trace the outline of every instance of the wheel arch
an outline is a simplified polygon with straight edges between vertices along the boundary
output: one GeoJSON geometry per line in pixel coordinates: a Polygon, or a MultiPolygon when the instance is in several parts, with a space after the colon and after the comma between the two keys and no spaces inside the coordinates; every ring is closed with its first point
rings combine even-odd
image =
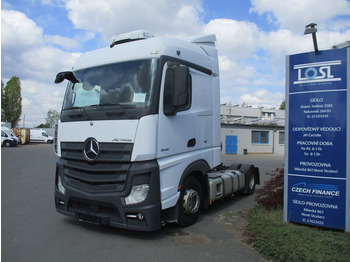
{"type": "MultiPolygon", "coordinates": [[[[181,191],[182,186],[185,181],[188,177],[192,176],[198,180],[201,186],[202,190],[203,198],[203,202],[202,206],[206,207],[209,199],[209,192],[208,179],[206,173],[211,169],[205,160],[198,160],[193,162],[186,167],[179,181],[178,187],[178,191],[181,191]]],[[[162,210],[162,220],[167,223],[178,222],[179,208],[178,209],[179,201],[175,206],[162,210]]]]}
{"type": "Polygon", "coordinates": [[[2,142],[2,146],[3,145],[7,147],[8,144],[10,148],[12,145],[12,141],[8,139],[6,139],[2,142]]]}
{"type": "Polygon", "coordinates": [[[183,173],[179,183],[179,190],[181,189],[182,185],[186,179],[190,176],[191,176],[197,179],[200,183],[201,184],[204,201],[203,204],[207,203],[208,198],[209,194],[208,178],[206,174],[210,169],[210,168],[206,161],[204,160],[197,160],[189,165],[185,170],[183,173]]]}

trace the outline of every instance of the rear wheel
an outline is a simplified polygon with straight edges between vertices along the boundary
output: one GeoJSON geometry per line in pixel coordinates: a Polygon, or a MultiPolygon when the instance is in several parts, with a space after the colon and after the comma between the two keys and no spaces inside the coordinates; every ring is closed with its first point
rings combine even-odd
{"type": "Polygon", "coordinates": [[[201,186],[199,182],[196,178],[192,177],[188,177],[183,184],[182,187],[178,204],[179,212],[178,223],[182,226],[189,226],[196,222],[198,218],[201,209],[202,203],[202,190],[201,186]]]}
{"type": "Polygon", "coordinates": [[[250,195],[254,193],[255,191],[256,182],[255,179],[255,174],[254,170],[255,170],[253,165],[242,165],[242,168],[245,174],[245,187],[243,191],[243,194],[250,195]]]}
{"type": "Polygon", "coordinates": [[[255,185],[256,185],[255,181],[255,177],[253,173],[249,173],[247,176],[247,179],[245,193],[248,195],[250,195],[254,193],[255,191],[255,185]]]}

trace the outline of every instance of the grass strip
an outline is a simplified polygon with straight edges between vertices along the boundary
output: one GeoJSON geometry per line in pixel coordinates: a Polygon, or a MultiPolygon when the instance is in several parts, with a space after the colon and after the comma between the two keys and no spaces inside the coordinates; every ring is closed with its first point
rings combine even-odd
{"type": "Polygon", "coordinates": [[[249,211],[248,218],[248,223],[244,235],[244,241],[251,245],[265,258],[276,261],[350,261],[350,234],[301,225],[283,222],[283,210],[273,210],[269,211],[261,206],[258,206],[249,211]]]}

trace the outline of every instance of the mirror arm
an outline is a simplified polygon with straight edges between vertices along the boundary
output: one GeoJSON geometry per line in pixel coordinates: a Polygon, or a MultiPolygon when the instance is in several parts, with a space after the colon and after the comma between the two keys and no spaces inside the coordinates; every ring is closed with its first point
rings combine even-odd
{"type": "Polygon", "coordinates": [[[79,83],[78,79],[74,76],[73,72],[69,71],[64,71],[66,72],[61,72],[56,75],[55,83],[57,84],[63,82],[65,78],[66,79],[70,81],[74,84],[79,83]]]}

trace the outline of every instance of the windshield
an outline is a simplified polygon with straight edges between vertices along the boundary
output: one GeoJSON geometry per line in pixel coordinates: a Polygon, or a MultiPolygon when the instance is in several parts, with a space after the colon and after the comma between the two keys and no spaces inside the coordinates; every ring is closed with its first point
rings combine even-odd
{"type": "Polygon", "coordinates": [[[157,59],[140,60],[130,61],[80,70],[73,72],[79,82],[74,85],[70,82],[68,86],[63,104],[63,111],[73,109],[78,109],[86,111],[85,109],[94,109],[98,108],[102,110],[109,107],[122,108],[122,111],[137,109],[150,108],[153,102],[155,77],[157,68],[157,59]]]}

